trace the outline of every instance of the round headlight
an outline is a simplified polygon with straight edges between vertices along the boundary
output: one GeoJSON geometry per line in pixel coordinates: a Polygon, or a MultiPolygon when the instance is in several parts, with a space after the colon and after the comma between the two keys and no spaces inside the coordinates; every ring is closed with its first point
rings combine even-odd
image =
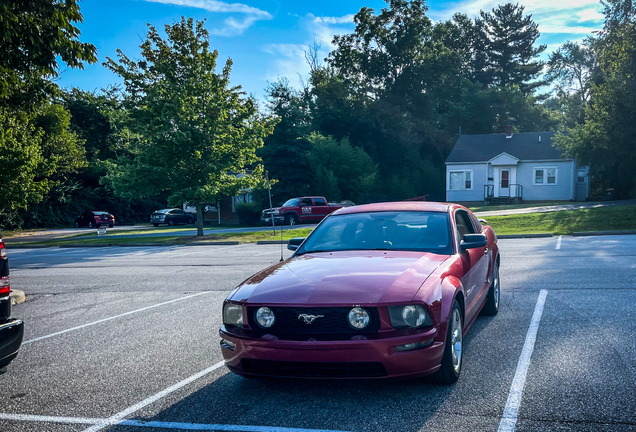
{"type": "Polygon", "coordinates": [[[369,313],[364,309],[359,307],[355,307],[348,313],[348,319],[349,323],[353,328],[358,329],[364,329],[368,325],[370,321],[370,317],[369,313]]]}
{"type": "Polygon", "coordinates": [[[427,318],[427,314],[426,310],[423,306],[417,305],[410,305],[404,307],[402,311],[402,317],[404,321],[408,326],[413,327],[420,327],[426,322],[427,318]]]}
{"type": "Polygon", "coordinates": [[[256,315],[256,320],[258,324],[262,327],[267,328],[271,327],[275,321],[275,315],[273,311],[267,307],[262,307],[257,310],[256,315]]]}

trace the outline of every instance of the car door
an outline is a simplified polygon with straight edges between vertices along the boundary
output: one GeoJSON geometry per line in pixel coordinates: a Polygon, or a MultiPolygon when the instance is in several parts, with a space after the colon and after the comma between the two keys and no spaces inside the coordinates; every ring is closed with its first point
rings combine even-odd
{"type": "Polygon", "coordinates": [[[330,208],[324,198],[313,198],[314,204],[312,212],[315,216],[315,220],[318,221],[322,220],[329,212],[330,208]]]}
{"type": "MultiPolygon", "coordinates": [[[[464,269],[464,274],[462,281],[466,296],[466,323],[471,322],[477,311],[486,292],[484,289],[486,286],[488,267],[488,247],[469,249],[463,252],[460,251],[462,262],[464,269]]],[[[456,234],[458,237],[458,246],[467,234],[476,234],[477,230],[471,218],[465,210],[458,209],[455,213],[455,218],[456,234]]]]}
{"type": "Polygon", "coordinates": [[[181,210],[173,210],[173,212],[175,216],[175,222],[183,224],[187,222],[185,214],[185,212],[181,210]]]}
{"type": "Polygon", "coordinates": [[[310,221],[316,217],[313,213],[314,208],[312,198],[303,198],[299,205],[301,210],[300,219],[302,221],[310,221]]]}

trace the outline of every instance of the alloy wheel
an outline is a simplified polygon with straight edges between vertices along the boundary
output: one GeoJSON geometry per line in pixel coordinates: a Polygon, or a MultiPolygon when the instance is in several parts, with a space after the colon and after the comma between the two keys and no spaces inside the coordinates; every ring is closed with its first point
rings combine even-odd
{"type": "Polygon", "coordinates": [[[451,321],[451,341],[452,357],[453,367],[456,373],[459,373],[461,367],[461,363],[463,351],[462,346],[463,339],[462,324],[462,319],[460,311],[458,309],[454,309],[451,321]]]}

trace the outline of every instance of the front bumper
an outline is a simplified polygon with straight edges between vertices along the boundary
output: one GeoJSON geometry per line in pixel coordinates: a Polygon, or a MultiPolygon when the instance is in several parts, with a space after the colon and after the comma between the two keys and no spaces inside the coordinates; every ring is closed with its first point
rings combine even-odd
{"type": "Polygon", "coordinates": [[[432,374],[439,369],[443,355],[446,330],[446,323],[433,327],[424,332],[405,336],[364,340],[328,341],[294,341],[239,337],[228,332],[225,326],[220,329],[220,337],[231,344],[221,343],[222,354],[229,369],[242,376],[271,376],[280,377],[334,379],[343,378],[352,379],[405,378],[422,376],[432,374]],[[433,341],[425,347],[406,351],[397,351],[396,347],[412,343],[433,341]]]}
{"type": "MultiPolygon", "coordinates": [[[[272,220],[272,216],[268,215],[266,216],[262,216],[261,218],[261,222],[265,224],[271,224],[272,220]]],[[[273,217],[275,224],[279,224],[284,222],[284,216],[280,215],[275,215],[273,217]]]]}
{"type": "Polygon", "coordinates": [[[8,319],[0,324],[0,368],[7,366],[17,355],[23,339],[24,325],[22,320],[14,319],[8,319]]]}

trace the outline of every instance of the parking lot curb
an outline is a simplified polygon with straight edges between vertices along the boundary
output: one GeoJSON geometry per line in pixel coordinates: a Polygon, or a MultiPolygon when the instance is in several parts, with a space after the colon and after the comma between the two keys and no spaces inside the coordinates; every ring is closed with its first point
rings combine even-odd
{"type": "Polygon", "coordinates": [[[243,243],[239,241],[222,241],[220,242],[192,242],[186,243],[186,246],[211,246],[218,245],[240,245],[243,243]]]}
{"type": "Polygon", "coordinates": [[[256,244],[259,245],[269,245],[288,244],[288,241],[284,240],[266,240],[262,241],[257,241],[256,244]]]}
{"type": "Polygon", "coordinates": [[[123,247],[163,247],[172,246],[176,245],[176,243],[172,243],[166,242],[168,243],[123,243],[116,246],[123,247]]]}
{"type": "Polygon", "coordinates": [[[20,290],[11,290],[10,295],[11,303],[12,305],[16,305],[22,303],[26,301],[26,298],[24,292],[20,290]]]}
{"type": "Polygon", "coordinates": [[[497,239],[510,239],[531,238],[540,238],[553,237],[553,233],[541,233],[537,234],[525,234],[503,235],[497,235],[497,239]]]}
{"type": "Polygon", "coordinates": [[[14,245],[10,243],[5,243],[5,247],[7,247],[7,249],[39,249],[56,247],[58,246],[42,245],[30,245],[26,244],[14,245]]]}
{"type": "Polygon", "coordinates": [[[104,247],[108,247],[113,246],[110,244],[62,244],[58,246],[61,248],[93,248],[104,247]]]}
{"type": "Polygon", "coordinates": [[[579,232],[575,232],[571,235],[576,236],[590,236],[613,235],[632,235],[636,234],[636,230],[624,230],[622,231],[599,231],[579,232]]]}

